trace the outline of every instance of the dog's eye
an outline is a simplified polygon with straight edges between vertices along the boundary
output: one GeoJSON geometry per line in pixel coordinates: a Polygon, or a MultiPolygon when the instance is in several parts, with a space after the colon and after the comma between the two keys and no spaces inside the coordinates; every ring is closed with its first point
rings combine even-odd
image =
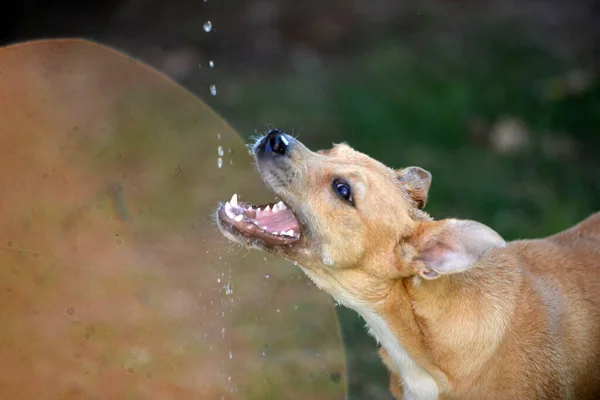
{"type": "Polygon", "coordinates": [[[334,190],[338,196],[347,201],[351,204],[354,205],[352,194],[352,192],[349,184],[343,181],[339,180],[334,180],[333,185],[334,190]]]}

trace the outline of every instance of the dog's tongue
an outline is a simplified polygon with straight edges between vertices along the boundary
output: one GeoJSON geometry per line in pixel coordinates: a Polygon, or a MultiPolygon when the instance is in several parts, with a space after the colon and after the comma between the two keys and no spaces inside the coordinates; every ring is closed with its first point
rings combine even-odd
{"type": "Polygon", "coordinates": [[[300,228],[298,222],[293,214],[284,204],[280,202],[272,207],[258,208],[254,219],[260,227],[272,233],[287,232],[292,231],[296,233],[300,231],[300,228]]]}

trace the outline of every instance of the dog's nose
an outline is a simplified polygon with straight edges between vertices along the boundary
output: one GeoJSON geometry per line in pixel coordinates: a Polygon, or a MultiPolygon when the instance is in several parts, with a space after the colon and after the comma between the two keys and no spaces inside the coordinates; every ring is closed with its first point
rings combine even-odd
{"type": "Polygon", "coordinates": [[[258,153],[272,153],[280,155],[284,155],[288,154],[291,148],[292,143],[294,139],[293,138],[277,129],[272,129],[266,134],[258,144],[257,148],[254,150],[258,153]]]}

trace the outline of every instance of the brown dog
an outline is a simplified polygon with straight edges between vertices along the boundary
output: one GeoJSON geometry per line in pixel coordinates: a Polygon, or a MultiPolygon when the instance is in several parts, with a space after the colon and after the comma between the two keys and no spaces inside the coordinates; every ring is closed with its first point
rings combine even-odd
{"type": "Polygon", "coordinates": [[[218,208],[217,219],[223,235],[241,244],[277,254],[296,262],[317,285],[343,304],[355,310],[366,320],[369,331],[380,342],[382,358],[392,372],[391,389],[398,399],[600,399],[600,212],[570,229],[545,239],[507,242],[492,229],[478,222],[452,219],[434,221],[423,211],[432,175],[418,167],[393,170],[344,144],[337,145],[328,151],[312,152],[295,139],[274,129],[258,141],[253,148],[259,171],[265,183],[281,200],[278,204],[255,206],[239,201],[236,196],[218,208]]]}

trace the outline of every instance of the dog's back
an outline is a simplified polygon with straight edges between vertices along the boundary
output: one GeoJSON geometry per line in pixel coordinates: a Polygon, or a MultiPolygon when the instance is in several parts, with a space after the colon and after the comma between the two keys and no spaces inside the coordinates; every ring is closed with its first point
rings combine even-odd
{"type": "Polygon", "coordinates": [[[543,305],[542,309],[544,314],[523,323],[533,324],[540,322],[547,326],[539,331],[555,338],[556,347],[539,351],[548,351],[548,363],[554,357],[566,358],[569,370],[556,371],[561,374],[556,380],[565,380],[570,383],[564,387],[572,387],[574,391],[565,395],[579,399],[600,399],[600,375],[597,369],[600,365],[600,213],[596,213],[571,228],[544,239],[513,242],[509,245],[522,260],[521,264],[528,272],[524,275],[531,283],[531,288],[543,305]]]}

